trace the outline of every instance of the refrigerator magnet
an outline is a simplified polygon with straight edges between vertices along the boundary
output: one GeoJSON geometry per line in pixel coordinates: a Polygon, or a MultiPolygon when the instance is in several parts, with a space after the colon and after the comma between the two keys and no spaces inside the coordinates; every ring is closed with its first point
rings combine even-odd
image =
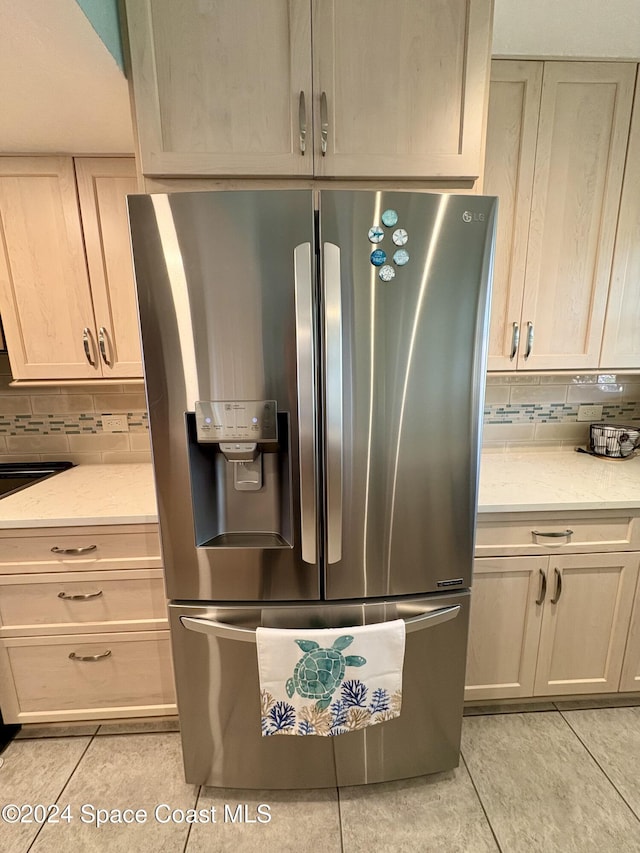
{"type": "Polygon", "coordinates": [[[391,209],[386,209],[383,213],[381,217],[382,223],[387,227],[392,227],[396,225],[398,221],[398,214],[395,210],[391,209]]]}
{"type": "Polygon", "coordinates": [[[406,250],[402,249],[398,249],[393,255],[393,259],[394,263],[398,266],[404,266],[409,260],[409,254],[406,250]]]}
{"type": "Polygon", "coordinates": [[[387,258],[386,253],[382,250],[378,249],[371,252],[370,258],[371,264],[377,267],[382,266],[386,262],[387,258]]]}
{"type": "Polygon", "coordinates": [[[406,244],[408,240],[408,234],[405,229],[399,228],[394,231],[392,235],[392,239],[394,244],[398,246],[402,246],[406,244]]]}
{"type": "Polygon", "coordinates": [[[384,236],[384,230],[379,226],[374,226],[368,230],[368,238],[371,243],[377,243],[381,242],[384,236]]]}
{"type": "Polygon", "coordinates": [[[384,282],[388,282],[395,278],[396,273],[393,267],[389,265],[385,265],[380,268],[378,275],[380,279],[384,282]]]}

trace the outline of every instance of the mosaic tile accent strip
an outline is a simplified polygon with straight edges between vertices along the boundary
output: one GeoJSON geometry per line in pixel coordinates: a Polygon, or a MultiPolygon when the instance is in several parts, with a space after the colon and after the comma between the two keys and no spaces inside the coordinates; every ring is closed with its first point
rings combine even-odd
{"type": "MultiPolygon", "coordinates": [[[[0,435],[23,435],[28,434],[51,435],[60,434],[64,435],[105,434],[102,428],[102,417],[112,413],[50,414],[0,415],[0,435]]],[[[146,433],[148,429],[148,416],[146,412],[127,412],[128,433],[146,433]]]]}
{"type": "MultiPolygon", "coordinates": [[[[578,404],[557,403],[545,404],[509,404],[484,407],[484,424],[502,424],[542,423],[553,422],[558,423],[577,422],[578,404]]],[[[640,421],[640,402],[624,402],[603,406],[602,421],[640,421]]]]}

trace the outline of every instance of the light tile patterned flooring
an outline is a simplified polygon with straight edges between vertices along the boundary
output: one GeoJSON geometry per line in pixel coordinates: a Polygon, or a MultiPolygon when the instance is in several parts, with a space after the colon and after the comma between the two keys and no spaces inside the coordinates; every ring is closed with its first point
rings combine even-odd
{"type": "Polygon", "coordinates": [[[472,709],[464,721],[461,765],[453,772],[397,782],[335,790],[262,792],[197,787],[184,783],[176,722],[24,729],[3,753],[0,771],[0,804],[68,804],[70,820],[44,824],[0,822],[1,853],[91,853],[98,850],[113,853],[199,853],[225,851],[236,853],[370,853],[374,851],[424,851],[436,853],[640,853],[640,706],[588,708],[582,703],[542,704],[533,712],[492,713],[492,708],[472,709]],[[80,820],[83,803],[102,809],[145,809],[149,816],[145,823],[94,825],[80,820]],[[169,809],[216,810],[216,822],[188,824],[177,820],[155,821],[153,811],[161,803],[160,818],[167,819],[169,809]],[[223,820],[225,803],[234,811],[240,803],[254,819],[260,804],[269,804],[271,822],[238,824],[223,820]]]}

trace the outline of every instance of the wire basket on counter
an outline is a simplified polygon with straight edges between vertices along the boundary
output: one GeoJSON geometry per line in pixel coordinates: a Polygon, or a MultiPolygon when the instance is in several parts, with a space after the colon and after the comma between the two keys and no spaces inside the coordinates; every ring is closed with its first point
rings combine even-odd
{"type": "Polygon", "coordinates": [[[595,455],[610,458],[625,458],[632,455],[640,442],[640,428],[617,424],[605,423],[595,423],[590,425],[589,443],[590,451],[595,455]]]}

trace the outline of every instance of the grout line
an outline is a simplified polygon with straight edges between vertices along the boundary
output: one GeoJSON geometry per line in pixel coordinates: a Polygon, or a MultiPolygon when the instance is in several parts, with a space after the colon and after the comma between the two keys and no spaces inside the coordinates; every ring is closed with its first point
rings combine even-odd
{"type": "Polygon", "coordinates": [[[498,852],[502,853],[502,849],[487,812],[477,787],[465,758],[461,750],[460,757],[462,762],[467,772],[479,803],[481,807],[490,830],[495,842],[498,852]]]}
{"type": "Polygon", "coordinates": [[[562,711],[558,711],[568,728],[581,744],[596,765],[611,785],[614,790],[629,809],[632,815],[640,822],[640,815],[637,814],[612,780],[607,772],[595,756],[591,751],[588,746],[578,733],[572,726],[562,711]]]}
{"type": "Polygon", "coordinates": [[[341,853],[344,853],[345,849],[344,842],[344,838],[341,807],[340,788],[336,786],[337,799],[339,826],[340,835],[341,853]]]}
{"type": "MultiPolygon", "coordinates": [[[[184,845],[181,853],[186,853],[190,837],[190,834],[194,823],[189,823],[188,830],[185,839],[184,845]]],[[[203,786],[198,786],[197,794],[195,798],[194,809],[197,809],[199,801],[203,786]]]]}
{"type": "MultiPolygon", "coordinates": [[[[57,804],[70,782],[96,736],[95,732],[90,738],[86,746],[64,784],[55,799],[55,803],[57,804]]],[[[46,823],[46,820],[40,826],[32,841],[27,848],[26,853],[31,850],[33,846],[36,842],[46,823]]],[[[41,739],[32,739],[36,741],[41,739]]],[[[46,738],[47,741],[50,738],[46,738]]]]}

